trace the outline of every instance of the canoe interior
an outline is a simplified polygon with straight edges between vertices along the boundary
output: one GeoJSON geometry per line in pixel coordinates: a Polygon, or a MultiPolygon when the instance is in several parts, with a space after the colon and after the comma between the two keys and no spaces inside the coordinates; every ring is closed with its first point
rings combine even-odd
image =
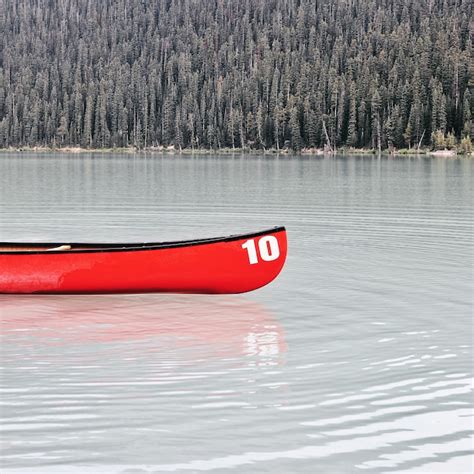
{"type": "Polygon", "coordinates": [[[53,253],[96,252],[109,252],[167,248],[182,247],[210,243],[225,242],[256,237],[267,234],[276,232],[285,231],[285,227],[276,227],[271,229],[253,233],[234,235],[223,237],[167,242],[141,243],[70,243],[66,242],[56,243],[22,243],[6,242],[0,243],[0,254],[4,254],[13,253],[17,254],[22,253],[53,253]]]}
{"type": "Polygon", "coordinates": [[[56,248],[66,245],[71,248],[62,251],[79,250],[88,250],[99,249],[99,247],[95,247],[93,246],[89,247],[79,246],[72,246],[68,244],[56,245],[37,245],[33,246],[32,244],[28,246],[24,245],[12,245],[8,246],[4,245],[0,245],[0,253],[17,252],[42,252],[51,251],[56,248]]]}

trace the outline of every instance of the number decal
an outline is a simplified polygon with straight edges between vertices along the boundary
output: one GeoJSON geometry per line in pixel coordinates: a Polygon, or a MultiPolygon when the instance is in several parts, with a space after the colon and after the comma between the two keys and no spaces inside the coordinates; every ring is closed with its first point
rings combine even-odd
{"type": "Polygon", "coordinates": [[[250,264],[257,264],[258,262],[258,258],[255,243],[256,242],[252,239],[245,242],[241,247],[247,250],[250,264]]]}
{"type": "Polygon", "coordinates": [[[277,238],[273,236],[266,236],[259,239],[258,244],[258,253],[254,238],[245,242],[242,246],[242,248],[247,250],[249,261],[251,265],[259,263],[259,253],[261,260],[269,262],[278,259],[280,255],[280,251],[277,238]]]}
{"type": "Polygon", "coordinates": [[[265,261],[271,261],[276,260],[280,256],[280,252],[279,248],[278,241],[275,236],[267,236],[259,239],[259,250],[261,258],[265,261]]]}

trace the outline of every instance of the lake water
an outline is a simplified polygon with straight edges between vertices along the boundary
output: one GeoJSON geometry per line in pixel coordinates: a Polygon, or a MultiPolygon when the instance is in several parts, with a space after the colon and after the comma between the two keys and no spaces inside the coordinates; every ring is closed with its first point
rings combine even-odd
{"type": "Polygon", "coordinates": [[[123,295],[119,296],[0,296],[1,348],[1,473],[108,473],[139,474],[169,472],[308,473],[473,472],[472,356],[473,214],[474,160],[464,159],[354,157],[316,158],[239,156],[165,157],[158,155],[42,155],[0,154],[0,241],[157,241],[226,235],[284,225],[288,228],[289,252],[284,272],[268,287],[244,296],[123,295]]]}

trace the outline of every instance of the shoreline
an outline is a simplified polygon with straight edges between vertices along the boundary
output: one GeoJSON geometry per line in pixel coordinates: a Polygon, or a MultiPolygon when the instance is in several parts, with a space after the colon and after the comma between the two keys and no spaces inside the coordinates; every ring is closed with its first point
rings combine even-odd
{"type": "Polygon", "coordinates": [[[280,155],[321,156],[330,156],[336,154],[340,155],[387,156],[426,156],[452,158],[459,157],[473,157],[472,153],[461,153],[456,150],[431,150],[426,148],[418,150],[410,149],[390,150],[384,150],[380,153],[373,149],[341,148],[334,152],[323,149],[315,148],[303,149],[299,152],[288,149],[259,149],[223,148],[214,150],[212,149],[193,149],[189,148],[181,149],[177,149],[173,146],[167,147],[151,147],[143,148],[129,147],[107,148],[86,148],[80,147],[66,146],[64,147],[16,147],[0,148],[0,155],[3,153],[61,153],[74,154],[99,153],[106,154],[115,153],[142,154],[146,153],[174,155],[206,155],[217,154],[280,155]]]}

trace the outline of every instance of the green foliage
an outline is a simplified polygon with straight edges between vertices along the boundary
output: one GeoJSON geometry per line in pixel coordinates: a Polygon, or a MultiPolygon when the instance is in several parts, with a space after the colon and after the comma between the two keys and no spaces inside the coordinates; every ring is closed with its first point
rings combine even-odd
{"type": "Polygon", "coordinates": [[[435,150],[441,150],[446,148],[446,138],[444,133],[440,130],[437,130],[433,132],[431,137],[432,145],[435,150]]]}
{"type": "Polygon", "coordinates": [[[0,147],[19,146],[149,147],[172,146],[179,148],[291,148],[348,146],[374,149],[410,147],[428,146],[430,136],[449,131],[446,147],[472,132],[472,98],[468,88],[474,86],[469,34],[472,1],[460,0],[453,2],[426,0],[383,0],[368,2],[340,0],[176,0],[17,0],[3,2],[0,26],[0,147]]]}
{"type": "Polygon", "coordinates": [[[472,142],[470,137],[468,136],[467,136],[463,138],[462,139],[459,146],[459,152],[463,154],[472,154],[472,142]]]}
{"type": "Polygon", "coordinates": [[[446,149],[451,150],[455,149],[456,147],[456,138],[453,133],[448,133],[446,137],[446,149]]]}

